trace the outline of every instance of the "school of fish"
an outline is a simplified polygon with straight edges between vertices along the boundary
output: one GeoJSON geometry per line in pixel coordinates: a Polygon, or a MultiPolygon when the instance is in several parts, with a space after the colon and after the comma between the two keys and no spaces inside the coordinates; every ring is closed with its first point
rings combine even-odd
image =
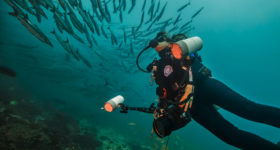
{"type": "Polygon", "coordinates": [[[19,20],[22,25],[35,37],[42,42],[54,48],[54,46],[49,38],[43,30],[38,27],[35,23],[31,21],[30,16],[35,17],[38,23],[43,23],[44,19],[48,19],[52,16],[56,27],[51,31],[49,31],[63,48],[67,54],[70,54],[75,59],[84,63],[87,67],[92,68],[92,64],[80,52],[79,48],[75,48],[67,36],[65,40],[61,35],[66,32],[68,36],[72,36],[76,40],[82,44],[86,44],[91,48],[98,47],[98,39],[109,40],[113,47],[121,49],[128,49],[127,51],[128,55],[133,55],[135,52],[137,47],[142,48],[150,41],[147,37],[161,31],[166,31],[169,33],[180,33],[187,34],[195,28],[191,24],[194,18],[200,14],[204,7],[199,8],[188,20],[181,17],[185,14],[184,10],[191,5],[190,0],[183,5],[180,5],[176,11],[177,16],[163,20],[169,1],[159,0],[88,0],[91,4],[91,12],[84,8],[83,0],[4,0],[14,11],[9,13],[9,14],[19,20]],[[130,25],[124,24],[125,19],[124,14],[127,16],[133,13],[137,13],[139,17],[135,19],[137,25],[130,25]],[[123,25],[119,30],[112,28],[113,24],[123,25]],[[118,18],[118,22],[113,22],[113,18],[118,18]],[[140,10],[135,8],[140,5],[140,10]]]}

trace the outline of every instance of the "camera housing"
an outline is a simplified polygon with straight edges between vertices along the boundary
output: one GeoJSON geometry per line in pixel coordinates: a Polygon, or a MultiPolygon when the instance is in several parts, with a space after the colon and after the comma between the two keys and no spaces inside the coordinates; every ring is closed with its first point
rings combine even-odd
{"type": "Polygon", "coordinates": [[[191,120],[191,117],[189,112],[183,112],[183,110],[175,106],[174,107],[168,108],[166,113],[162,116],[155,119],[154,118],[153,125],[153,129],[157,135],[161,138],[163,138],[170,135],[172,131],[179,129],[183,127],[188,124],[191,120]]]}

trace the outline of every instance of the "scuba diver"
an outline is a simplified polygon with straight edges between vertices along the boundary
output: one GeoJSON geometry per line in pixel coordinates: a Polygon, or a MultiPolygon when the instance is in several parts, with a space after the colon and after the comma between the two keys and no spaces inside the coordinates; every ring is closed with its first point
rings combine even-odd
{"type": "Polygon", "coordinates": [[[196,52],[202,48],[202,40],[198,37],[189,38],[183,34],[178,34],[170,38],[166,32],[161,32],[150,42],[149,46],[142,50],[137,57],[137,65],[140,70],[144,72],[151,73],[151,78],[157,84],[156,93],[159,98],[156,108],[153,103],[149,108],[129,107],[123,104],[119,104],[124,101],[114,102],[110,101],[115,107],[118,103],[122,113],[127,113],[128,110],[135,110],[154,114],[153,130],[158,136],[162,138],[170,135],[172,131],[182,128],[193,119],[217,137],[226,143],[238,148],[246,150],[280,150],[280,147],[275,144],[256,135],[239,129],[225,119],[217,110],[216,105],[232,113],[249,120],[270,125],[275,127],[280,128],[280,109],[273,107],[255,103],[251,101],[234,91],[223,83],[213,78],[210,70],[203,65],[201,58],[196,52]],[[159,55],[160,59],[154,59],[152,63],[145,70],[141,68],[138,61],[141,54],[150,47],[155,48],[159,55]]]}

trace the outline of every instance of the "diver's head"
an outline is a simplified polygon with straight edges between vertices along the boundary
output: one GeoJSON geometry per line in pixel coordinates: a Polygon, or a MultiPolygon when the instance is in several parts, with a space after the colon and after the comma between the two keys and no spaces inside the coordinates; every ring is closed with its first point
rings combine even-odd
{"type": "Polygon", "coordinates": [[[173,38],[170,38],[167,32],[163,31],[159,32],[155,38],[150,42],[150,46],[154,48],[155,48],[155,49],[158,53],[162,53],[162,51],[163,51],[169,46],[170,48],[170,44],[174,43],[178,41],[183,40],[188,38],[189,37],[184,34],[176,34],[171,37],[173,38]]]}
{"type": "Polygon", "coordinates": [[[168,35],[168,33],[164,31],[162,31],[158,33],[156,37],[152,40],[151,39],[150,45],[151,47],[156,49],[157,52],[159,52],[164,49],[164,48],[168,46],[169,42],[173,41],[172,40],[168,35]]]}
{"type": "Polygon", "coordinates": [[[159,42],[168,41],[166,42],[171,42],[172,40],[169,36],[167,32],[166,31],[162,31],[158,33],[155,39],[159,42]]]}
{"type": "Polygon", "coordinates": [[[172,43],[174,43],[181,40],[187,39],[187,36],[183,34],[177,34],[172,36],[172,38],[170,38],[167,32],[163,31],[160,31],[155,38],[150,42],[150,46],[154,48],[158,53],[161,58],[162,58],[168,55],[170,52],[172,45],[172,43]]]}
{"type": "Polygon", "coordinates": [[[187,39],[189,37],[187,35],[183,34],[175,34],[177,35],[173,35],[172,38],[172,42],[177,42],[181,40],[187,39]]]}
{"type": "Polygon", "coordinates": [[[160,57],[163,56],[167,55],[171,56],[172,53],[172,58],[179,60],[183,59],[187,56],[191,54],[195,53],[201,49],[202,47],[202,42],[201,38],[197,37],[193,37],[189,38],[184,34],[177,34],[172,37],[172,39],[168,37],[167,33],[165,32],[159,32],[154,40],[151,41],[152,45],[151,47],[155,48],[155,50],[159,53],[160,57]]]}

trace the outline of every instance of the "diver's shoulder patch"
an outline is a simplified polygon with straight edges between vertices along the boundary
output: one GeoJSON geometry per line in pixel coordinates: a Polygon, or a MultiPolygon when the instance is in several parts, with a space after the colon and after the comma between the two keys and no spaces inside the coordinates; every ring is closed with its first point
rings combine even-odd
{"type": "Polygon", "coordinates": [[[164,69],[164,76],[167,77],[173,72],[173,69],[171,65],[166,65],[164,69]]]}

